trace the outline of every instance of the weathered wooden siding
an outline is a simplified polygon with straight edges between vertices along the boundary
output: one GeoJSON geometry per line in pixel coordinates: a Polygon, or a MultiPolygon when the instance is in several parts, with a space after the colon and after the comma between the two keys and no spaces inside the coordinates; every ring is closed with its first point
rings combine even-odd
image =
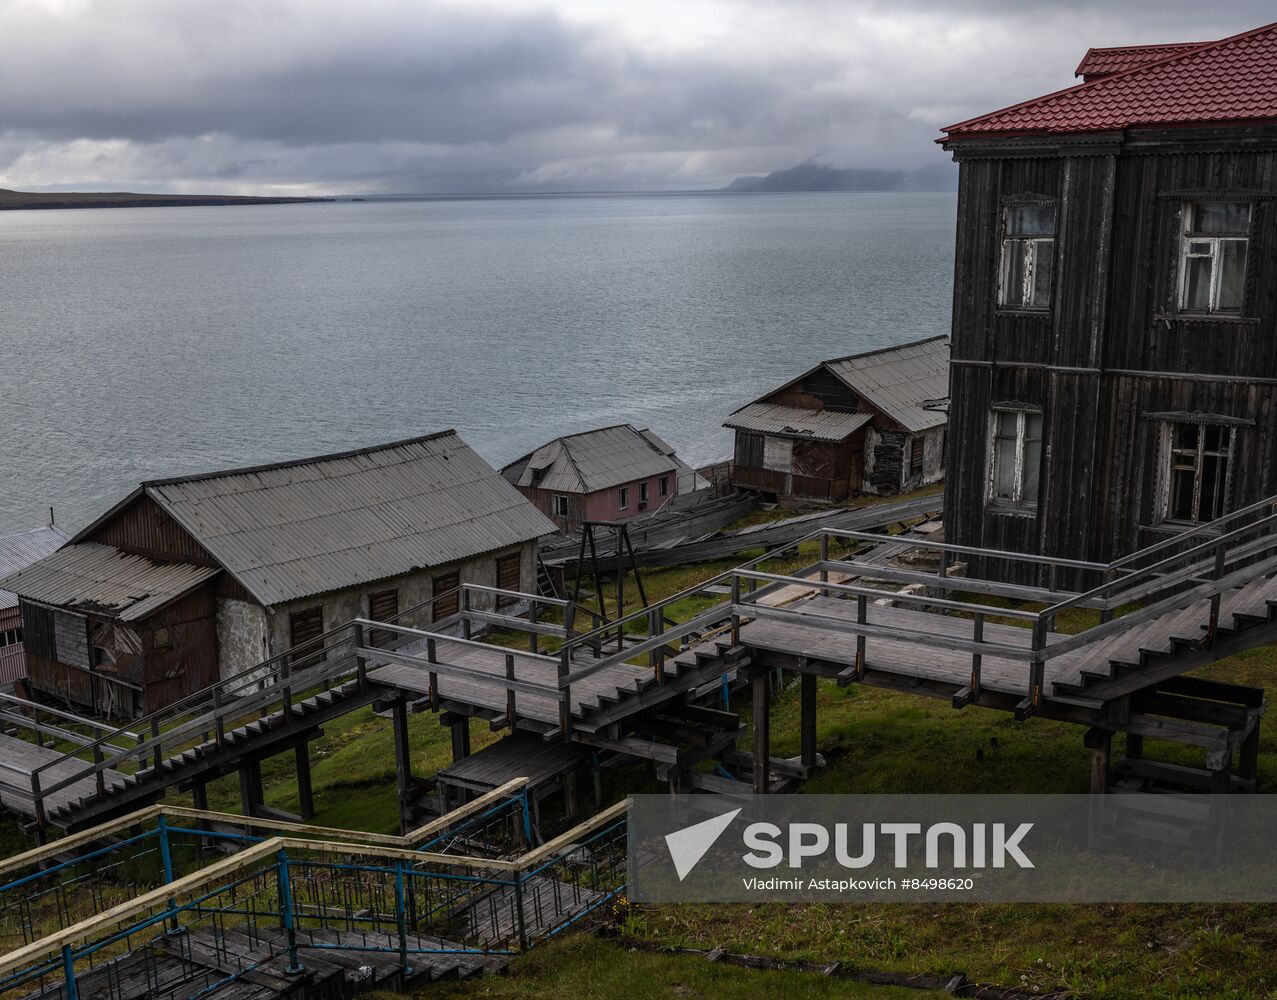
{"type": "Polygon", "coordinates": [[[203,565],[217,565],[211,555],[155,502],[143,493],[81,540],[109,544],[128,552],[153,558],[187,562],[203,565]]]}
{"type": "Polygon", "coordinates": [[[1201,411],[1251,422],[1238,430],[1231,470],[1229,505],[1234,508],[1277,492],[1277,194],[1277,129],[1251,128],[1110,137],[1088,145],[1032,149],[1013,140],[957,151],[961,165],[956,246],[946,522],[949,539],[961,544],[1107,560],[1165,533],[1156,526],[1160,428],[1148,414],[1201,411]],[[1188,318],[1175,313],[1181,205],[1212,196],[1245,197],[1253,203],[1244,310],[1241,317],[1188,318]],[[997,308],[1001,210],[1007,198],[1043,194],[1057,201],[1056,267],[1051,310],[1036,316],[997,308]],[[986,509],[990,406],[1011,402],[1041,409],[1044,416],[1040,503],[1036,511],[1012,513],[986,509]]]}

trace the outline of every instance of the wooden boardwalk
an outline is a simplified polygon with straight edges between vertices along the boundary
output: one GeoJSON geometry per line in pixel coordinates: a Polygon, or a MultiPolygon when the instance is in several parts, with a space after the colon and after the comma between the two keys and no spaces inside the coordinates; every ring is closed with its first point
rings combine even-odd
{"type": "MultiPolygon", "coordinates": [[[[0,805],[13,812],[28,816],[34,816],[34,804],[31,783],[31,774],[36,768],[51,765],[43,774],[50,775],[50,783],[70,778],[84,773],[84,765],[72,759],[63,759],[63,753],[12,736],[0,734],[0,805]]],[[[97,794],[97,780],[93,771],[52,795],[49,804],[50,809],[60,809],[97,794]]],[[[108,791],[123,787],[125,776],[119,772],[108,769],[101,774],[104,786],[108,791]]]]}

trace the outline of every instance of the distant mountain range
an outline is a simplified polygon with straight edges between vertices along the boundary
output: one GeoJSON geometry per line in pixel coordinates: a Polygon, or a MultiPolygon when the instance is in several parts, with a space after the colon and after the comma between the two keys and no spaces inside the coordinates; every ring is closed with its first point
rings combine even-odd
{"type": "Polygon", "coordinates": [[[953,164],[939,164],[915,170],[835,168],[808,161],[790,168],[771,172],[765,176],[745,176],[736,178],[723,190],[737,192],[817,192],[840,191],[912,192],[957,190],[957,170],[953,164]]]}

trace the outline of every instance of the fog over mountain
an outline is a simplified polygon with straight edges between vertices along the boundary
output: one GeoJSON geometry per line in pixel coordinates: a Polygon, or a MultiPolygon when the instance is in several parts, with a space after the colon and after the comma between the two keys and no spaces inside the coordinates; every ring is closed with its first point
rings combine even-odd
{"type": "Polygon", "coordinates": [[[1184,1],[976,0],[958,5],[932,0],[652,0],[638,3],[595,0],[205,0],[0,0],[0,187],[31,190],[122,190],[243,194],[524,192],[712,189],[814,159],[824,166],[870,172],[938,170],[948,157],[932,142],[941,126],[1074,83],[1072,69],[1089,46],[1220,37],[1273,19],[1272,4],[1255,0],[1209,5],[1184,1]]]}
{"type": "Polygon", "coordinates": [[[837,168],[808,161],[791,168],[773,171],[764,176],[745,176],[734,179],[724,190],[739,192],[930,192],[956,190],[957,168],[947,163],[911,170],[837,168]]]}

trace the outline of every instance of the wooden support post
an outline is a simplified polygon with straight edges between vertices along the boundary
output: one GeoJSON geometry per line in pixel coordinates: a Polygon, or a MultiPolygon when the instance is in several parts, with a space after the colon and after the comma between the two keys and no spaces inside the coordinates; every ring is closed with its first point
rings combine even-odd
{"type": "Polygon", "coordinates": [[[808,778],[816,767],[817,747],[816,713],[817,707],[817,677],[810,673],[802,673],[800,699],[801,705],[801,762],[808,770],[808,778]]]}
{"type": "Polygon", "coordinates": [[[1112,731],[1092,727],[1084,736],[1084,744],[1092,749],[1091,794],[1105,794],[1109,791],[1112,735],[1112,731]]]}
{"type": "Polygon", "coordinates": [[[299,813],[303,821],[310,821],[315,815],[308,741],[304,738],[299,740],[294,744],[295,764],[299,801],[299,813]]]}
{"type": "Polygon", "coordinates": [[[1128,759],[1134,760],[1143,758],[1144,754],[1144,736],[1142,735],[1128,732],[1125,737],[1125,752],[1128,759]]]}
{"type": "Polygon", "coordinates": [[[465,716],[454,722],[450,726],[452,754],[454,763],[462,760],[469,756],[471,752],[469,721],[465,716]]]}
{"type": "Polygon", "coordinates": [[[192,799],[193,807],[198,810],[208,810],[208,803],[207,786],[206,782],[196,780],[192,785],[192,799]]]}
{"type": "Polygon", "coordinates": [[[577,816],[578,809],[577,786],[577,775],[574,769],[564,776],[564,800],[566,817],[571,820],[577,816]]]}
{"type": "Polygon", "coordinates": [[[408,716],[406,700],[401,697],[394,702],[392,709],[393,735],[401,826],[401,833],[407,832],[411,827],[411,802],[413,787],[408,732],[408,716]]]}
{"type": "MultiPolygon", "coordinates": [[[[507,702],[506,715],[511,734],[516,731],[516,693],[512,687],[507,687],[507,702]]],[[[505,655],[505,675],[507,680],[512,681],[516,680],[515,667],[515,656],[511,653],[505,655]]]]}
{"type": "Polygon", "coordinates": [[[1239,751],[1239,765],[1238,772],[1240,777],[1254,781],[1257,777],[1258,763],[1260,744],[1259,735],[1259,719],[1255,719],[1250,733],[1244,738],[1239,751]]]}
{"type": "MultiPolygon", "coordinates": [[[[865,668],[866,648],[866,637],[863,633],[856,636],[855,676],[858,681],[863,678],[865,668]]],[[[867,597],[862,594],[857,596],[857,622],[862,625],[867,623],[867,597]]]]}
{"type": "Polygon", "coordinates": [[[529,602],[528,620],[532,627],[529,634],[531,651],[534,655],[539,653],[539,635],[535,628],[538,621],[538,608],[539,602],[532,598],[529,602]]]}
{"type": "Polygon", "coordinates": [[[758,794],[766,794],[769,788],[770,764],[770,708],[768,696],[768,679],[765,672],[754,676],[751,682],[753,713],[753,793],[758,794]]]}
{"type": "Polygon", "coordinates": [[[241,811],[246,816],[258,816],[259,808],[263,803],[263,791],[260,762],[255,760],[242,762],[239,771],[239,775],[241,799],[241,811]]]}

